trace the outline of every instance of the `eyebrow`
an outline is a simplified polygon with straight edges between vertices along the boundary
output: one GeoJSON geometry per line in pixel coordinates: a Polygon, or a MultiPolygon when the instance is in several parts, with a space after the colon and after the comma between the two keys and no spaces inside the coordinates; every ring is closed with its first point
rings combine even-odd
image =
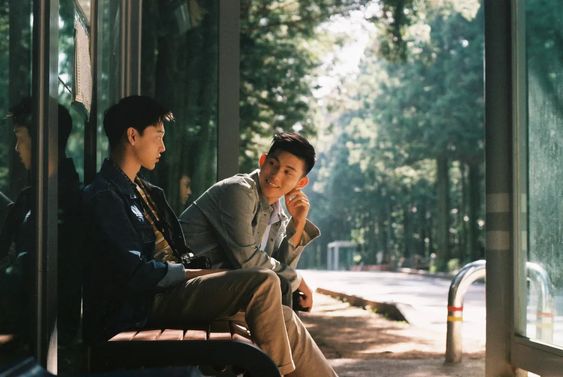
{"type": "MultiPolygon", "coordinates": [[[[285,165],[284,167],[294,171],[297,172],[297,169],[290,165],[285,165]]],[[[277,156],[267,156],[270,158],[275,160],[279,163],[280,163],[279,158],[278,160],[277,156]]]]}

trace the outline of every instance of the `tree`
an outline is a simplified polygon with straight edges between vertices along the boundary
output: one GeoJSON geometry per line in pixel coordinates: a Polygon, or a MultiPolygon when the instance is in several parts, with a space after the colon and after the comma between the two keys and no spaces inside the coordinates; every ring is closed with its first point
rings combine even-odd
{"type": "Polygon", "coordinates": [[[322,221],[344,202],[352,214],[353,234],[362,234],[358,239],[366,253],[364,261],[373,261],[376,253],[381,252],[385,261],[407,258],[427,258],[437,250],[441,268],[446,268],[446,263],[451,257],[468,260],[467,250],[481,250],[478,244],[479,232],[476,226],[482,215],[482,187],[483,139],[482,19],[480,14],[460,14],[453,6],[427,7],[419,10],[418,17],[424,12],[424,22],[404,29],[407,52],[401,59],[385,59],[381,49],[368,50],[362,64],[360,76],[352,78],[342,85],[340,92],[327,107],[331,115],[331,132],[335,140],[320,163],[330,167],[332,162],[349,158],[346,172],[335,171],[335,178],[326,173],[316,178],[348,188],[346,198],[335,197],[334,204],[315,217],[322,221]],[[350,194],[349,174],[359,167],[359,180],[352,187],[366,195],[357,201],[350,194]],[[467,186],[471,195],[461,193],[467,186]],[[471,226],[464,226],[466,217],[471,226]]]}

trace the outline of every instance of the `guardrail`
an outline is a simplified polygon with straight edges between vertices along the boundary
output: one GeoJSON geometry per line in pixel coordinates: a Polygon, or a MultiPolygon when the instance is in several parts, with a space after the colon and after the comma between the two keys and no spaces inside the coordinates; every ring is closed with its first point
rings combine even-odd
{"type": "MultiPolygon", "coordinates": [[[[449,289],[448,300],[447,334],[445,360],[446,363],[457,363],[461,362],[462,356],[462,337],[461,332],[463,320],[463,302],[465,294],[470,285],[477,280],[485,278],[486,272],[486,260],[479,260],[465,265],[453,278],[449,289]]],[[[538,293],[537,301],[536,322],[536,338],[548,342],[552,342],[553,330],[553,301],[552,286],[548,274],[539,264],[531,262],[526,262],[526,272],[529,279],[538,293]]]]}

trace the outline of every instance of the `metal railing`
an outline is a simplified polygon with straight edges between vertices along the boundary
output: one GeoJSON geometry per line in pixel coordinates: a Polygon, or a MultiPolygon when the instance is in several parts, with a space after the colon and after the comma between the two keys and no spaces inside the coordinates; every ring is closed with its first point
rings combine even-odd
{"type": "Polygon", "coordinates": [[[464,266],[454,277],[451,283],[448,295],[447,340],[446,341],[446,363],[457,363],[461,362],[462,354],[462,336],[461,332],[463,319],[463,302],[465,294],[470,285],[477,280],[485,278],[486,272],[486,260],[478,260],[464,266]]]}
{"type": "MultiPolygon", "coordinates": [[[[477,280],[485,278],[486,274],[486,260],[478,260],[464,266],[453,278],[449,289],[448,300],[447,334],[445,360],[446,363],[457,363],[461,362],[462,356],[462,339],[461,332],[463,320],[463,302],[465,294],[470,285],[477,280]]],[[[536,323],[536,337],[541,340],[548,342],[552,342],[553,330],[553,301],[552,286],[548,274],[539,264],[531,262],[526,262],[526,271],[528,278],[538,293],[537,300],[536,323]]]]}

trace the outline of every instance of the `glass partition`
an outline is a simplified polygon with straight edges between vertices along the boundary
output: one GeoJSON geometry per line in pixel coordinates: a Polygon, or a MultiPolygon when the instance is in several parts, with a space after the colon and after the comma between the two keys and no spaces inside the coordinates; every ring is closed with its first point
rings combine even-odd
{"type": "Polygon", "coordinates": [[[526,29],[527,129],[527,238],[522,246],[527,249],[527,259],[526,270],[528,281],[526,336],[534,340],[563,348],[563,143],[563,3],[557,0],[547,1],[527,0],[525,9],[526,29]]]}
{"type": "Polygon", "coordinates": [[[142,173],[152,182],[164,188],[172,208],[178,213],[217,180],[217,105],[218,81],[218,13],[219,1],[162,1],[148,0],[143,1],[141,87],[141,94],[153,97],[172,110],[176,119],[175,123],[166,130],[165,143],[167,149],[155,171],[142,173]]]}
{"type": "Polygon", "coordinates": [[[31,93],[32,63],[32,1],[0,1],[0,120],[1,124],[0,129],[0,367],[34,353],[35,335],[35,302],[34,298],[36,294],[34,261],[35,249],[35,236],[34,217],[32,211],[35,192],[31,175],[35,169],[32,154],[33,139],[37,137],[33,121],[31,93]]]}

